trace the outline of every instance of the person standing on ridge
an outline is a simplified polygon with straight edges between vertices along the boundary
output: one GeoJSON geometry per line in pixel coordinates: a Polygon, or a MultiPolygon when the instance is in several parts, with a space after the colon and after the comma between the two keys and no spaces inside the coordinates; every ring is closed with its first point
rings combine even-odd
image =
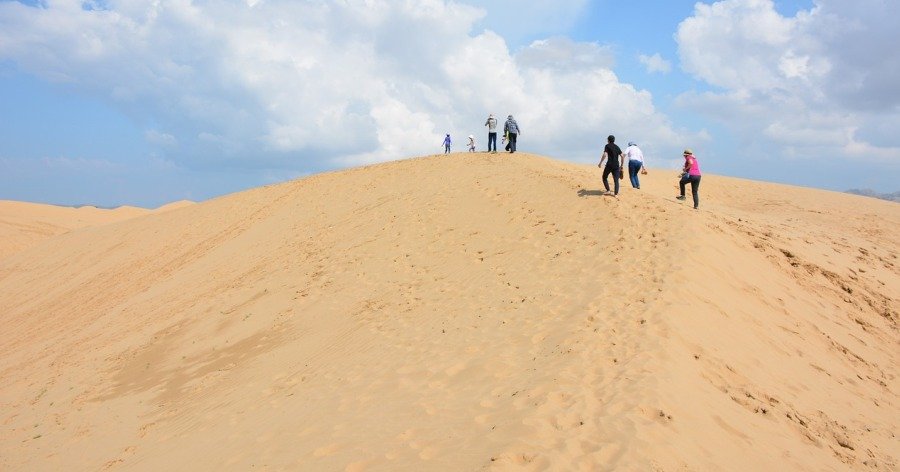
{"type": "Polygon", "coordinates": [[[694,206],[694,210],[699,208],[699,187],[701,175],[698,161],[690,149],[686,149],[683,153],[685,161],[679,184],[680,188],[680,195],[676,197],[679,200],[685,200],[685,187],[688,182],[691,184],[691,188],[694,206]]]}
{"type": "Polygon", "coordinates": [[[612,195],[617,197],[619,190],[619,180],[622,176],[622,169],[624,165],[624,156],[619,146],[614,143],[615,139],[614,135],[608,135],[608,141],[597,167],[603,168],[602,180],[606,191],[605,195],[612,195]],[[610,193],[610,189],[608,181],[608,176],[612,173],[614,180],[614,193],[610,193]],[[606,159],[606,166],[602,165],[606,159]]]}
{"type": "Polygon", "coordinates": [[[488,152],[497,153],[497,120],[492,113],[490,114],[485,124],[488,128],[488,152]]]}
{"type": "Polygon", "coordinates": [[[446,154],[450,153],[451,145],[451,137],[449,133],[445,136],[443,143],[444,149],[444,153],[446,154]]]}
{"type": "Polygon", "coordinates": [[[508,143],[509,153],[515,153],[516,151],[517,136],[520,134],[520,128],[515,120],[512,115],[509,114],[504,126],[504,131],[508,139],[508,143]]]}
{"type": "Polygon", "coordinates": [[[624,154],[627,158],[630,181],[633,188],[640,189],[640,184],[638,176],[639,172],[646,174],[647,172],[644,166],[644,160],[642,152],[635,143],[632,141],[628,143],[628,147],[625,149],[624,154]]]}

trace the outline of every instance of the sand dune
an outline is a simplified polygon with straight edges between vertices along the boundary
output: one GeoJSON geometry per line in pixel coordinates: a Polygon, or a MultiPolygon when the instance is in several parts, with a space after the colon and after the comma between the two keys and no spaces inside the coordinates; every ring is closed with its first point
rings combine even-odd
{"type": "Polygon", "coordinates": [[[128,219],[148,213],[149,210],[128,206],[124,206],[113,209],[101,209],[92,206],[68,207],[22,202],[0,200],[0,259],[33,246],[48,238],[79,228],[107,224],[128,219]]]}
{"type": "Polygon", "coordinates": [[[309,177],[117,223],[71,231],[0,259],[0,470],[805,470],[897,470],[900,458],[898,385],[900,268],[900,205],[857,196],[706,175],[700,211],[674,200],[675,172],[650,170],[640,191],[624,188],[619,200],[599,195],[599,169],[527,155],[454,154],[401,161],[309,177]]]}

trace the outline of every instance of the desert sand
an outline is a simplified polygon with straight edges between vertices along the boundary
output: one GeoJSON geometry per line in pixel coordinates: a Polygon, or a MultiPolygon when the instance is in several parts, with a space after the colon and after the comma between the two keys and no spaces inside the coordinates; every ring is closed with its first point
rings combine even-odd
{"type": "Polygon", "coordinates": [[[337,470],[524,470],[799,471],[899,470],[900,432],[898,299],[900,295],[900,204],[838,193],[705,174],[700,211],[674,199],[676,171],[651,169],[636,191],[625,181],[619,199],[600,195],[600,169],[524,154],[473,154],[424,157],[317,175],[111,223],[69,230],[0,257],[0,470],[337,470]]]}
{"type": "Polygon", "coordinates": [[[33,246],[46,239],[76,229],[107,224],[145,214],[148,210],[135,207],[125,206],[114,209],[102,209],[92,206],[68,207],[4,200],[0,200],[0,259],[33,246]]]}
{"type": "Polygon", "coordinates": [[[92,206],[68,207],[4,200],[0,200],[0,259],[36,245],[45,239],[77,229],[108,224],[129,219],[152,212],[163,212],[191,205],[195,202],[184,200],[170,203],[153,210],[130,206],[122,206],[111,209],[103,209],[92,206]]]}

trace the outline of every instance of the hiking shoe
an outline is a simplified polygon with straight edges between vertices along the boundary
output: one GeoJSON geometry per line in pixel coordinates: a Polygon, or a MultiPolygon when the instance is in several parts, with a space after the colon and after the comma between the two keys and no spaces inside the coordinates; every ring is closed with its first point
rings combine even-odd
{"type": "Polygon", "coordinates": [[[681,200],[682,200],[682,201],[686,199],[686,197],[682,195],[678,196],[676,196],[676,199],[681,200]]]}

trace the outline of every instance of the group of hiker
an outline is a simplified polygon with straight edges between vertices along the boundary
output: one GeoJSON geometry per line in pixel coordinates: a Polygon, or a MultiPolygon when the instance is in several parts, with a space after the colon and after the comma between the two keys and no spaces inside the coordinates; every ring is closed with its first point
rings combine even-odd
{"type": "MultiPolygon", "coordinates": [[[[609,135],[598,165],[603,170],[602,179],[606,194],[617,198],[620,188],[619,180],[623,179],[627,161],[627,168],[630,182],[633,188],[640,189],[639,174],[647,174],[647,170],[644,164],[644,157],[642,152],[635,142],[629,141],[624,153],[615,142],[615,136],[609,135]],[[613,189],[611,192],[608,177],[613,175],[613,189]]],[[[701,176],[698,160],[690,149],[684,149],[683,156],[685,160],[679,179],[680,195],[675,197],[679,200],[685,200],[686,185],[690,183],[694,209],[699,209],[699,187],[701,176]]],[[[518,124],[512,115],[508,115],[503,127],[503,142],[508,153],[515,153],[518,136],[521,132],[518,124]]],[[[488,152],[497,154],[497,134],[498,120],[491,113],[484,124],[488,129],[488,152]]],[[[450,153],[451,145],[451,137],[449,133],[445,135],[444,144],[445,153],[450,153]]],[[[475,145],[474,136],[468,135],[468,152],[475,152],[475,145]]]]}
{"type": "MultiPolygon", "coordinates": [[[[508,116],[503,128],[504,134],[502,141],[505,145],[505,151],[512,153],[516,152],[517,137],[521,132],[518,124],[511,114],[508,116]]],[[[497,153],[497,132],[498,120],[491,113],[485,122],[484,126],[488,127],[488,152],[493,153],[497,153]]],[[[452,142],[449,132],[445,137],[443,142],[444,152],[446,154],[450,153],[452,142]]],[[[469,152],[475,152],[475,143],[473,135],[469,135],[467,146],[469,152]]]]}
{"type": "MultiPolygon", "coordinates": [[[[619,192],[619,179],[624,178],[625,163],[627,158],[627,166],[630,182],[633,188],[640,189],[639,174],[647,174],[642,152],[634,141],[630,141],[624,153],[615,142],[615,136],[609,135],[598,165],[603,170],[602,179],[606,195],[617,197],[619,192]],[[613,178],[613,190],[611,193],[608,179],[611,174],[613,178]]],[[[699,186],[701,178],[699,163],[692,150],[686,148],[683,153],[685,161],[679,179],[680,194],[675,198],[679,200],[685,200],[686,185],[690,183],[693,200],[693,209],[699,209],[699,186]]]]}

